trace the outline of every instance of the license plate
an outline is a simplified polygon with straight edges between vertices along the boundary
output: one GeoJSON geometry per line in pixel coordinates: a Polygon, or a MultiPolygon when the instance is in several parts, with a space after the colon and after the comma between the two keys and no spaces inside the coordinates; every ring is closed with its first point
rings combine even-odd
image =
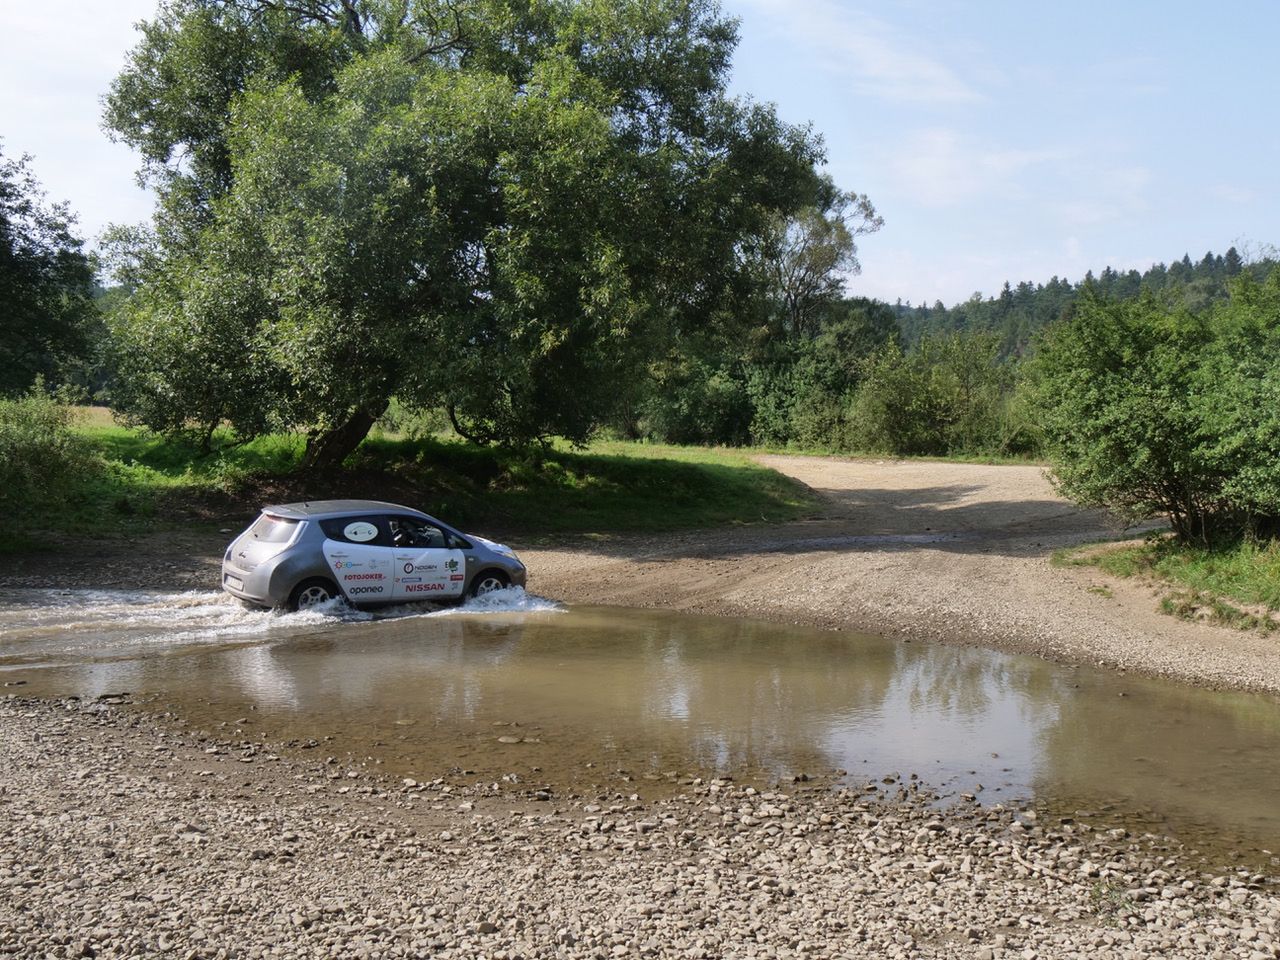
{"type": "Polygon", "coordinates": [[[226,585],[234,589],[241,590],[243,589],[243,581],[239,578],[229,574],[225,576],[224,581],[226,585]]]}

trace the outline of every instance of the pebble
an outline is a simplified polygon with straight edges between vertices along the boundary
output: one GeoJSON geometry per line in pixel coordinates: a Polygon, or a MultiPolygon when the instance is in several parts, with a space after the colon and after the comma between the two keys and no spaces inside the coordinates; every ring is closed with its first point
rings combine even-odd
{"type": "Polygon", "coordinates": [[[1280,904],[1275,877],[1180,862],[1167,838],[1072,830],[1080,824],[1039,824],[1024,811],[964,804],[940,810],[926,787],[894,798],[817,784],[764,792],[728,781],[687,780],[677,796],[645,803],[633,795],[574,796],[541,786],[496,794],[464,774],[423,771],[411,783],[363,772],[347,794],[322,789],[334,767],[280,748],[277,762],[236,769],[236,777],[200,778],[195,765],[207,761],[207,744],[177,745],[161,758],[150,749],[163,722],[134,710],[0,697],[0,952],[6,957],[276,958],[289,956],[525,960],[604,960],[614,957],[702,958],[953,957],[988,959],[1280,957],[1280,904]],[[72,735],[39,739],[35,734],[65,720],[72,735]]]}

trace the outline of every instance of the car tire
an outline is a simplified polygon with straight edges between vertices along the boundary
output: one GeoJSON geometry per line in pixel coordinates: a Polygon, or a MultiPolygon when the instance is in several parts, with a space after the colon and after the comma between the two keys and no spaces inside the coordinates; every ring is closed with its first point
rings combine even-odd
{"type": "Polygon", "coordinates": [[[288,602],[288,610],[295,611],[304,610],[332,600],[340,596],[339,588],[331,581],[321,578],[313,578],[299,583],[291,593],[288,602]]]}
{"type": "Polygon", "coordinates": [[[470,597],[479,597],[496,590],[505,589],[509,584],[509,578],[499,570],[485,570],[476,575],[471,584],[468,593],[470,597]]]}

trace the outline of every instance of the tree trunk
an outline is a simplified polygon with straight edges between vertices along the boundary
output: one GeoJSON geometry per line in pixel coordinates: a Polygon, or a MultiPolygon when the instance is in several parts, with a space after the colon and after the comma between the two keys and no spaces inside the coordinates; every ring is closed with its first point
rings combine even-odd
{"type": "Polygon", "coordinates": [[[367,435],[378,418],[385,412],[387,405],[385,401],[373,407],[360,408],[352,412],[346,421],[322,431],[312,433],[308,438],[303,458],[299,468],[301,472],[324,472],[338,467],[358,446],[367,435]]]}

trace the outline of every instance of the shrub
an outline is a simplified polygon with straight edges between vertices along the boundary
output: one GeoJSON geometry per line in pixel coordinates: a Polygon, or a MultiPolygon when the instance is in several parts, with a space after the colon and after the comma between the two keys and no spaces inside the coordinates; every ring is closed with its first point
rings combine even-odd
{"type": "Polygon", "coordinates": [[[1061,492],[1084,505],[1105,507],[1130,524],[1156,513],[1166,514],[1179,539],[1203,544],[1248,533],[1276,534],[1280,515],[1280,374],[1276,359],[1280,342],[1280,272],[1274,272],[1263,288],[1244,277],[1233,286],[1232,300],[1198,316],[1185,311],[1168,313],[1152,298],[1116,303],[1084,295],[1073,318],[1049,331],[1032,369],[1036,407],[1061,492]]]}
{"type": "Polygon", "coordinates": [[[640,420],[644,435],[667,442],[681,444],[721,444],[738,445],[746,442],[751,415],[751,407],[744,383],[730,368],[713,364],[695,356],[665,370],[663,379],[640,404],[640,420]]]}
{"type": "Polygon", "coordinates": [[[29,393],[14,400],[0,400],[0,525],[9,529],[38,526],[42,515],[69,502],[95,464],[83,441],[72,430],[70,410],[45,392],[40,382],[29,393]]]}
{"type": "Polygon", "coordinates": [[[924,337],[912,352],[905,353],[893,342],[866,361],[864,378],[853,399],[853,419],[860,447],[902,455],[965,455],[1026,452],[1027,438],[1020,435],[1011,399],[1014,382],[1012,365],[1000,358],[998,338],[988,334],[955,334],[924,337]]]}

